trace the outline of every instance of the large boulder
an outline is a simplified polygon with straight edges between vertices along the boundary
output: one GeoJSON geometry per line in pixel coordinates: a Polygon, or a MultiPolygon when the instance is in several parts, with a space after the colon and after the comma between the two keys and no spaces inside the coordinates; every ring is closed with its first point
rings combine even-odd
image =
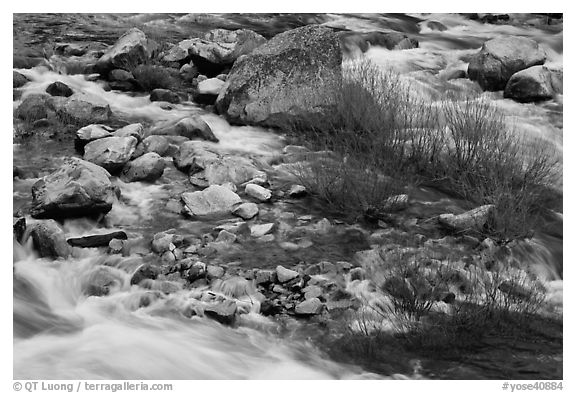
{"type": "Polygon", "coordinates": [[[165,156],[168,151],[170,145],[166,137],[158,135],[152,135],[145,138],[142,142],[146,152],[152,152],[156,153],[161,156],[165,156]]]}
{"type": "Polygon", "coordinates": [[[32,238],[34,248],[38,253],[40,257],[45,257],[56,258],[60,257],[67,258],[70,254],[70,248],[66,240],[65,235],[61,227],[53,220],[43,220],[43,221],[35,223],[30,226],[30,234],[32,238]]]}
{"type": "Polygon", "coordinates": [[[52,97],[46,94],[33,94],[26,96],[14,112],[14,116],[25,121],[33,122],[42,119],[49,117],[49,113],[54,112],[54,105],[52,97]]]}
{"type": "Polygon", "coordinates": [[[76,158],[67,158],[62,167],[38,181],[32,187],[33,205],[31,211],[31,215],[36,218],[63,218],[102,214],[109,212],[115,199],[117,190],[109,180],[110,175],[106,170],[92,163],[76,158]]]}
{"type": "Polygon", "coordinates": [[[145,154],[126,164],[123,169],[121,175],[123,180],[129,182],[140,181],[153,182],[162,176],[165,168],[164,160],[156,153],[151,152],[145,154]]]}
{"type": "Polygon", "coordinates": [[[189,139],[202,139],[213,142],[217,142],[219,141],[208,124],[199,116],[191,116],[182,119],[173,125],[169,127],[158,129],[151,132],[155,135],[162,135],[183,136],[189,139]]]}
{"type": "Polygon", "coordinates": [[[195,141],[188,141],[180,145],[178,152],[174,158],[174,163],[177,169],[187,173],[189,172],[194,173],[203,170],[210,163],[219,159],[219,156],[215,153],[205,149],[195,141]]]}
{"type": "Polygon", "coordinates": [[[441,225],[455,231],[481,230],[482,228],[487,222],[495,207],[494,205],[484,205],[457,215],[451,214],[441,214],[438,219],[441,225]]]}
{"type": "Polygon", "coordinates": [[[58,112],[63,120],[64,122],[85,125],[93,123],[104,123],[111,119],[112,113],[109,105],[105,100],[98,96],[90,93],[82,92],[77,92],[69,97],[58,106],[58,112]]]}
{"type": "Polygon", "coordinates": [[[513,99],[520,102],[531,102],[550,99],[553,98],[556,93],[553,73],[547,68],[543,66],[535,66],[515,73],[509,80],[504,91],[504,97],[513,99]]]}
{"type": "Polygon", "coordinates": [[[468,75],[471,80],[477,81],[484,90],[494,91],[499,90],[503,90],[511,76],[517,72],[536,65],[543,65],[546,59],[546,55],[537,42],[529,38],[512,36],[496,38],[485,42],[480,51],[471,58],[468,69],[468,75]]]}
{"type": "Polygon", "coordinates": [[[85,145],[95,140],[112,136],[111,129],[104,125],[98,124],[91,124],[81,128],[76,132],[76,137],[74,142],[75,148],[80,154],[84,154],[84,149],[85,145]]]}
{"type": "Polygon", "coordinates": [[[150,99],[152,102],[159,101],[166,102],[174,104],[178,104],[180,102],[180,98],[178,94],[170,90],[158,88],[151,91],[150,99]]]}
{"type": "Polygon", "coordinates": [[[147,39],[145,34],[140,30],[136,28],[132,28],[122,35],[111,48],[109,48],[99,60],[96,65],[97,69],[102,73],[106,73],[112,69],[117,68],[128,70],[150,58],[151,52],[149,48],[150,44],[147,39]]]}
{"type": "Polygon", "coordinates": [[[309,25],[279,34],[263,45],[257,48],[250,54],[238,59],[229,74],[226,82],[216,101],[217,110],[236,123],[268,125],[281,125],[288,118],[317,115],[333,104],[334,93],[341,80],[342,72],[341,68],[342,56],[338,35],[328,28],[315,25],[309,25]]]}
{"type": "Polygon", "coordinates": [[[191,181],[195,184],[200,186],[207,185],[222,185],[226,183],[240,184],[251,180],[257,177],[265,178],[265,173],[257,169],[252,161],[248,158],[237,156],[227,156],[220,159],[206,161],[203,165],[204,169],[191,175],[191,181]]]}
{"type": "Polygon", "coordinates": [[[230,214],[235,207],[242,202],[240,197],[228,188],[224,186],[213,185],[201,191],[183,193],[181,197],[187,211],[192,217],[199,217],[223,215],[230,214]]]}
{"type": "Polygon", "coordinates": [[[15,71],[13,71],[13,88],[17,88],[21,87],[30,81],[27,77],[20,73],[15,71]]]}
{"type": "Polygon", "coordinates": [[[100,166],[110,171],[114,172],[120,170],[130,159],[136,148],[137,140],[135,137],[130,136],[128,137],[111,137],[98,139],[87,144],[84,148],[84,159],[100,166]]]}
{"type": "Polygon", "coordinates": [[[46,92],[52,96],[57,96],[68,97],[74,94],[73,90],[67,85],[65,83],[58,81],[52,83],[46,88],[46,92]]]}

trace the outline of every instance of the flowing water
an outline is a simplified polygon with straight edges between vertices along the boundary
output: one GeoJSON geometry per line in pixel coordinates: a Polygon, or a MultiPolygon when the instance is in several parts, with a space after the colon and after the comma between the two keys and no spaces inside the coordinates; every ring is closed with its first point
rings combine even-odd
{"type": "MultiPolygon", "coordinates": [[[[283,323],[258,315],[258,302],[248,303],[237,328],[229,328],[204,318],[183,316],[199,293],[179,288],[168,295],[157,289],[130,286],[130,275],[144,262],[143,258],[111,256],[92,250],[75,250],[71,258],[64,261],[49,261],[36,257],[28,241],[24,246],[14,243],[14,378],[19,379],[238,379],[417,378],[417,373],[384,376],[367,373],[360,368],[331,361],[303,335],[287,333],[283,323]],[[104,297],[85,296],[85,288],[103,268],[116,282],[110,294],[104,297]]],[[[455,15],[332,15],[274,16],[268,25],[264,15],[15,15],[15,50],[27,51],[52,42],[97,41],[110,44],[128,27],[137,26],[156,31],[171,31],[175,40],[186,37],[191,28],[249,27],[267,36],[307,23],[320,23],[361,32],[395,29],[419,39],[420,48],[395,52],[373,46],[365,54],[377,63],[393,68],[419,86],[418,93],[433,100],[447,90],[475,89],[472,83],[464,79],[445,81],[442,76],[448,69],[465,69],[469,57],[487,39],[501,35],[524,35],[539,41],[547,51],[551,66],[562,67],[562,31],[542,28],[483,24],[455,15]],[[427,27],[426,20],[437,20],[448,29],[440,33],[427,27]]],[[[47,65],[31,69],[17,69],[32,81],[23,88],[22,98],[14,103],[15,108],[27,95],[42,92],[53,81],[62,81],[75,90],[89,92],[107,100],[113,112],[127,122],[141,122],[152,128],[166,126],[194,113],[199,113],[218,137],[220,143],[201,142],[222,153],[241,155],[267,161],[277,155],[286,143],[281,136],[261,128],[232,126],[216,115],[205,112],[190,101],[168,108],[149,101],[149,96],[107,91],[97,82],[88,81],[84,76],[54,72],[47,65]]],[[[104,232],[109,228],[124,229],[134,242],[148,241],[154,233],[174,227],[179,233],[200,235],[215,226],[216,222],[192,222],[168,207],[183,191],[191,189],[187,177],[168,164],[164,176],[153,184],[115,182],[123,195],[103,222],[82,219],[69,220],[63,225],[67,237],[104,232]]],[[[75,155],[72,144],[54,140],[44,143],[24,142],[13,147],[13,163],[28,174],[25,179],[14,178],[13,187],[14,212],[31,202],[30,189],[33,183],[59,166],[64,157],[75,155]]],[[[504,111],[519,133],[545,138],[562,154],[562,97],[542,104],[520,104],[502,98],[501,93],[483,93],[504,111]]],[[[558,307],[562,306],[562,212],[557,212],[553,230],[541,233],[517,257],[533,268],[546,282],[549,297],[558,307]]],[[[428,201],[437,200],[452,204],[456,201],[429,192],[423,194],[428,201]]],[[[282,207],[305,215],[309,205],[282,207]]],[[[326,247],[339,250],[340,237],[326,247]]],[[[262,255],[247,255],[248,259],[267,259],[262,255]]],[[[259,248],[258,253],[274,253],[268,248],[259,248]]],[[[252,266],[253,261],[245,260],[241,264],[252,266]]],[[[305,322],[290,322],[299,326],[305,322]]],[[[296,325],[287,331],[297,331],[296,325]]]]}

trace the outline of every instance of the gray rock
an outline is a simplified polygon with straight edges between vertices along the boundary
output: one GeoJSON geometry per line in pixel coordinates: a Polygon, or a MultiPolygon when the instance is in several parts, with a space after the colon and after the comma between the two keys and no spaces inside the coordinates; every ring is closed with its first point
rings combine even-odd
{"type": "Polygon", "coordinates": [[[224,268],[220,267],[222,266],[208,265],[206,271],[207,277],[210,279],[216,279],[221,278],[223,277],[225,272],[224,268]]]}
{"type": "Polygon", "coordinates": [[[528,38],[511,36],[509,37],[501,37],[489,40],[484,43],[479,53],[472,57],[468,69],[468,75],[470,79],[478,82],[483,89],[492,91],[504,89],[511,76],[517,72],[536,65],[543,65],[546,59],[546,55],[537,42],[528,38]]]}
{"type": "Polygon", "coordinates": [[[47,118],[50,112],[54,113],[54,105],[52,97],[46,94],[32,94],[27,96],[26,96],[14,112],[14,116],[20,119],[31,122],[42,119],[47,118]]]}
{"type": "Polygon", "coordinates": [[[157,135],[151,135],[144,139],[142,142],[146,152],[152,152],[162,156],[166,155],[168,151],[169,147],[169,143],[167,139],[163,136],[157,135]]]}
{"type": "Polygon", "coordinates": [[[342,56],[338,36],[331,29],[315,25],[309,25],[279,34],[266,43],[256,49],[250,54],[240,58],[236,61],[216,102],[218,112],[227,116],[231,121],[247,124],[277,125],[283,123],[286,119],[317,115],[334,103],[335,97],[333,93],[341,80],[341,70],[342,56]]]}
{"type": "Polygon", "coordinates": [[[217,242],[226,243],[230,244],[235,242],[237,237],[236,236],[236,235],[232,233],[225,230],[221,230],[223,231],[220,231],[215,241],[217,242]]]}
{"type": "Polygon", "coordinates": [[[458,231],[475,230],[481,230],[488,220],[495,207],[494,205],[484,205],[458,215],[450,214],[443,214],[439,216],[439,223],[447,228],[458,231]]]}
{"type": "Polygon", "coordinates": [[[208,63],[223,65],[231,64],[241,56],[248,54],[256,48],[266,42],[266,39],[260,35],[250,30],[244,29],[234,31],[223,29],[215,29],[206,33],[203,39],[189,39],[183,47],[187,47],[188,53],[193,59],[198,58],[208,63]]]}
{"type": "Polygon", "coordinates": [[[520,102],[532,102],[550,99],[554,97],[556,93],[553,82],[553,74],[549,69],[543,66],[534,66],[518,72],[512,75],[505,88],[504,93],[504,97],[513,99],[520,102]]]}
{"type": "Polygon", "coordinates": [[[250,230],[251,236],[256,237],[261,237],[268,234],[270,232],[271,232],[274,227],[274,223],[269,223],[265,224],[257,224],[250,227],[250,230]]]}
{"type": "Polygon", "coordinates": [[[58,113],[63,121],[68,124],[72,123],[81,125],[95,123],[105,123],[111,118],[112,112],[107,102],[98,96],[90,93],[82,92],[77,92],[66,99],[62,104],[57,106],[58,113]]]}
{"type": "Polygon", "coordinates": [[[176,104],[180,102],[180,98],[178,94],[170,90],[158,88],[153,90],[152,91],[150,95],[150,101],[161,101],[168,102],[174,104],[176,104]]]}
{"type": "Polygon", "coordinates": [[[199,94],[206,94],[211,95],[218,96],[223,87],[225,82],[220,79],[216,78],[209,78],[199,83],[197,88],[199,94]]]}
{"type": "Polygon", "coordinates": [[[267,189],[256,184],[251,183],[246,185],[245,190],[246,194],[253,198],[254,198],[262,202],[269,201],[272,195],[271,191],[267,189]]]}
{"type": "Polygon", "coordinates": [[[110,181],[110,174],[102,168],[89,162],[76,158],[70,158],[65,160],[62,167],[35,183],[32,187],[33,205],[31,211],[32,216],[36,218],[62,218],[101,214],[105,214],[111,210],[117,191],[110,181]]]}
{"type": "Polygon", "coordinates": [[[174,158],[174,164],[181,171],[193,173],[203,170],[208,164],[219,159],[219,156],[215,153],[204,149],[202,146],[195,142],[189,141],[182,144],[174,158]]]}
{"type": "Polygon", "coordinates": [[[223,302],[215,304],[211,304],[207,306],[204,310],[204,314],[208,317],[226,325],[230,325],[234,323],[236,314],[237,308],[236,302],[232,300],[224,300],[223,302]]]}
{"type": "Polygon", "coordinates": [[[283,283],[291,280],[299,276],[299,272],[290,269],[284,268],[284,267],[280,265],[276,267],[276,273],[278,282],[283,283]]]}
{"type": "Polygon", "coordinates": [[[255,282],[258,286],[258,284],[262,284],[267,285],[275,281],[275,272],[267,270],[257,270],[255,278],[255,282]]]}
{"type": "Polygon", "coordinates": [[[304,301],[295,306],[295,313],[298,315],[316,315],[321,313],[324,308],[324,304],[317,298],[315,297],[304,301]]]}
{"type": "Polygon", "coordinates": [[[112,172],[120,170],[131,158],[136,148],[137,142],[137,138],[131,137],[110,137],[96,140],[89,143],[84,147],[84,159],[94,163],[112,172]]]}
{"type": "Polygon", "coordinates": [[[235,193],[226,187],[217,185],[213,185],[204,190],[193,192],[183,193],[181,197],[189,214],[193,217],[197,217],[229,214],[241,201],[240,197],[235,193]]]}
{"type": "Polygon", "coordinates": [[[129,162],[124,167],[121,174],[122,179],[127,182],[142,181],[153,182],[161,177],[165,168],[165,162],[157,153],[147,153],[129,162]]]}
{"type": "Polygon", "coordinates": [[[24,234],[26,230],[26,219],[23,217],[13,217],[13,234],[16,241],[21,242],[23,238],[24,234]]]}
{"type": "Polygon", "coordinates": [[[82,154],[84,154],[84,148],[86,144],[95,140],[103,138],[112,136],[112,134],[107,126],[100,124],[91,124],[81,128],[76,132],[76,137],[74,142],[76,150],[82,154]]]}
{"type": "Polygon", "coordinates": [[[306,188],[302,185],[295,184],[294,186],[293,184],[287,193],[287,196],[291,198],[299,198],[305,196],[308,192],[306,188]]]}
{"type": "Polygon", "coordinates": [[[116,286],[121,286],[122,282],[120,277],[115,274],[107,267],[101,266],[91,273],[87,278],[84,286],[83,287],[83,293],[87,296],[105,296],[109,294],[111,289],[116,286]]]}
{"type": "Polygon", "coordinates": [[[248,158],[237,156],[227,156],[216,160],[209,160],[204,163],[202,171],[192,174],[191,180],[203,181],[208,185],[222,185],[226,183],[239,184],[244,183],[258,177],[266,177],[265,173],[257,169],[252,161],[248,158]]]}
{"type": "Polygon", "coordinates": [[[384,204],[384,210],[389,211],[398,211],[406,209],[409,205],[409,196],[405,194],[400,194],[387,198],[384,204]]]}
{"type": "Polygon", "coordinates": [[[13,71],[13,88],[17,88],[21,87],[30,81],[27,77],[20,73],[15,71],[13,71]]]}
{"type": "Polygon", "coordinates": [[[131,82],[131,83],[135,82],[134,76],[133,76],[131,72],[121,69],[114,69],[108,74],[108,78],[110,81],[125,82],[131,82]]]}
{"type": "Polygon", "coordinates": [[[57,96],[68,97],[74,94],[73,90],[67,85],[64,83],[58,81],[51,84],[46,88],[46,92],[52,96],[57,96]]]}
{"type": "Polygon", "coordinates": [[[160,272],[160,268],[151,264],[147,263],[140,266],[134,273],[131,278],[130,285],[137,285],[142,281],[146,279],[156,279],[160,272]]]}
{"type": "Polygon", "coordinates": [[[316,285],[311,285],[306,287],[302,290],[302,291],[306,300],[312,299],[314,298],[318,298],[323,295],[323,291],[322,288],[316,285]]]}
{"type": "Polygon", "coordinates": [[[259,211],[257,204],[253,203],[244,203],[236,207],[232,212],[233,214],[242,218],[246,220],[249,220],[258,215],[259,211]]]}
{"type": "Polygon", "coordinates": [[[31,224],[30,227],[30,234],[32,238],[34,248],[38,253],[40,257],[45,257],[56,258],[60,257],[67,258],[70,254],[70,248],[67,242],[63,231],[59,225],[53,220],[44,220],[44,221],[31,224]]]}
{"type": "Polygon", "coordinates": [[[150,58],[151,52],[151,46],[143,32],[136,28],[132,28],[122,35],[111,48],[106,51],[102,57],[100,57],[96,65],[98,70],[105,73],[111,69],[115,68],[126,69],[128,70],[136,65],[143,63],[150,58]]]}
{"type": "Polygon", "coordinates": [[[131,136],[135,137],[140,142],[144,134],[144,126],[140,123],[134,123],[125,126],[113,132],[113,136],[120,137],[126,137],[131,136]]]}

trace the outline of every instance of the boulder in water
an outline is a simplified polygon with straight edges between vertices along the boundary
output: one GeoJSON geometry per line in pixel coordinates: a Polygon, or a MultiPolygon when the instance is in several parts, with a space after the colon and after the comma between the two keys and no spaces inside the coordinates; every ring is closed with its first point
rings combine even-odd
{"type": "Polygon", "coordinates": [[[25,121],[33,122],[37,120],[43,119],[48,117],[50,112],[54,112],[54,103],[52,97],[46,94],[32,94],[25,97],[24,99],[16,109],[14,113],[14,116],[25,121]]]}
{"type": "Polygon", "coordinates": [[[481,230],[482,228],[487,222],[495,207],[494,205],[484,205],[458,215],[450,214],[441,214],[439,217],[439,223],[447,228],[458,231],[477,230],[481,230]]]}
{"type": "Polygon", "coordinates": [[[182,171],[188,173],[188,172],[193,173],[203,170],[208,164],[219,159],[219,156],[215,153],[205,149],[196,142],[189,141],[183,143],[180,147],[174,159],[174,163],[177,168],[182,171]]]}
{"type": "Polygon", "coordinates": [[[161,273],[161,269],[157,266],[152,265],[147,263],[139,267],[132,276],[130,283],[132,285],[137,285],[142,281],[146,279],[155,279],[161,273]]]}
{"type": "Polygon", "coordinates": [[[13,234],[16,241],[21,242],[23,238],[24,234],[26,230],[26,221],[24,217],[13,217],[13,234]]]}
{"type": "Polygon", "coordinates": [[[269,201],[272,195],[271,191],[259,185],[251,183],[250,183],[246,185],[245,190],[246,194],[253,198],[254,198],[259,201],[264,202],[269,201]]]}
{"type": "Polygon", "coordinates": [[[484,90],[494,91],[504,89],[511,76],[517,72],[536,65],[543,65],[546,59],[546,55],[537,42],[528,38],[511,36],[509,37],[501,37],[489,40],[484,43],[480,51],[471,58],[468,69],[468,75],[471,80],[477,81],[484,90]]]}
{"type": "Polygon", "coordinates": [[[242,202],[239,196],[228,188],[220,185],[213,185],[202,191],[183,193],[181,197],[189,214],[193,217],[200,217],[218,215],[223,215],[231,213],[235,206],[242,202]]]}
{"type": "Polygon", "coordinates": [[[162,156],[166,155],[168,151],[169,147],[169,143],[167,139],[163,136],[157,135],[151,135],[144,139],[142,142],[146,152],[152,152],[162,156]]]}
{"type": "Polygon", "coordinates": [[[228,299],[219,303],[211,304],[207,306],[204,310],[204,314],[208,317],[226,325],[230,325],[234,323],[237,309],[237,306],[235,301],[228,299]]]}
{"type": "Polygon", "coordinates": [[[227,156],[216,160],[210,160],[205,162],[202,170],[191,175],[191,181],[195,184],[218,185],[222,185],[226,183],[239,184],[247,182],[255,178],[266,177],[265,173],[257,169],[251,160],[243,157],[235,156],[227,156]]]}
{"type": "Polygon", "coordinates": [[[111,119],[112,112],[107,102],[103,99],[93,94],[84,92],[77,92],[70,96],[57,107],[58,112],[61,118],[65,123],[82,125],[94,123],[104,123],[111,119]]]}
{"type": "Polygon", "coordinates": [[[259,211],[257,204],[253,203],[243,203],[237,207],[233,210],[233,214],[242,218],[245,220],[249,220],[258,215],[259,211]]]}
{"type": "Polygon", "coordinates": [[[112,133],[110,132],[112,129],[104,125],[100,124],[93,124],[80,128],[76,133],[76,137],[74,142],[75,148],[80,154],[84,155],[84,149],[85,145],[95,140],[103,138],[112,136],[112,133]]]}
{"type": "Polygon", "coordinates": [[[55,221],[50,219],[34,223],[30,225],[30,234],[32,238],[34,248],[38,253],[40,257],[58,258],[60,257],[67,258],[70,254],[70,249],[62,229],[55,221]]]}
{"type": "Polygon", "coordinates": [[[173,104],[177,104],[180,102],[180,98],[178,94],[170,90],[158,88],[158,89],[153,89],[150,95],[150,100],[154,102],[155,101],[161,101],[168,102],[173,104]]]}
{"type": "Polygon", "coordinates": [[[547,68],[543,66],[534,66],[518,72],[513,75],[508,82],[504,91],[504,97],[513,99],[520,102],[532,102],[550,99],[558,93],[555,89],[553,78],[553,73],[547,68]]]}
{"type": "Polygon", "coordinates": [[[321,313],[324,308],[324,304],[316,297],[312,298],[304,301],[295,306],[295,311],[296,315],[307,316],[316,315],[321,313]]]}
{"type": "Polygon", "coordinates": [[[87,216],[99,214],[105,214],[109,212],[116,197],[117,189],[110,181],[110,174],[102,168],[92,163],[76,158],[68,158],[59,169],[36,182],[32,187],[33,205],[31,209],[32,216],[36,218],[62,218],[87,216]]]}
{"type": "Polygon", "coordinates": [[[282,283],[287,282],[299,276],[298,272],[294,270],[288,269],[280,265],[276,267],[276,274],[278,282],[282,283]]]}
{"type": "Polygon", "coordinates": [[[126,164],[123,169],[121,176],[123,180],[129,182],[140,181],[153,182],[162,176],[165,168],[164,160],[156,153],[151,152],[145,154],[126,164]]]}
{"type": "Polygon", "coordinates": [[[100,57],[96,65],[97,69],[102,73],[106,73],[112,69],[117,68],[128,70],[139,64],[143,63],[150,58],[152,46],[142,31],[136,28],[132,28],[122,35],[111,48],[106,51],[102,57],[100,57]]]}
{"type": "Polygon", "coordinates": [[[64,83],[58,81],[51,84],[46,88],[46,92],[52,96],[57,96],[68,97],[74,94],[73,90],[67,85],[64,83]]]}
{"type": "Polygon", "coordinates": [[[249,54],[238,59],[235,63],[216,102],[217,110],[233,122],[245,124],[273,125],[282,125],[288,119],[318,115],[334,103],[336,87],[341,83],[341,72],[342,54],[338,37],[331,29],[315,25],[309,25],[279,34],[249,54]]]}
{"type": "Polygon", "coordinates": [[[130,159],[135,150],[137,143],[137,139],[131,136],[127,137],[111,137],[98,139],[87,144],[84,148],[84,159],[100,166],[112,172],[120,170],[130,159]]]}
{"type": "Polygon", "coordinates": [[[20,73],[15,71],[13,71],[13,88],[17,88],[21,87],[30,81],[27,77],[20,73]]]}

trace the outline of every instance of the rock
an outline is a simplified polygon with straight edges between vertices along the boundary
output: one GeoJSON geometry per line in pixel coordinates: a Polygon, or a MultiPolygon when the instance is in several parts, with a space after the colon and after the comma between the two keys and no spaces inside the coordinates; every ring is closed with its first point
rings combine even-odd
{"type": "Polygon", "coordinates": [[[178,94],[170,90],[158,88],[153,90],[152,91],[150,95],[150,101],[161,101],[168,102],[173,104],[177,104],[180,102],[180,98],[178,94]]]}
{"type": "Polygon", "coordinates": [[[84,154],[84,148],[86,144],[95,140],[103,138],[112,136],[109,128],[104,125],[98,124],[91,124],[81,128],[76,132],[76,137],[74,142],[75,148],[79,153],[84,154]]]}
{"type": "Polygon", "coordinates": [[[202,171],[192,174],[191,180],[203,181],[208,185],[222,185],[226,183],[239,184],[247,182],[257,177],[266,177],[265,173],[257,169],[254,164],[250,159],[238,156],[227,156],[216,160],[210,160],[204,163],[202,171]]]}
{"type": "Polygon", "coordinates": [[[208,265],[206,271],[207,277],[210,279],[216,279],[221,278],[223,277],[225,272],[224,268],[220,267],[222,266],[208,265]]]}
{"type": "Polygon", "coordinates": [[[443,24],[442,23],[437,21],[432,20],[426,22],[426,26],[431,30],[436,31],[443,31],[447,30],[447,27],[443,24]]]}
{"type": "Polygon", "coordinates": [[[223,114],[231,121],[244,124],[281,125],[286,119],[317,115],[333,104],[335,98],[333,94],[341,79],[342,54],[338,37],[331,29],[315,25],[310,25],[278,34],[269,41],[256,49],[250,54],[240,58],[235,62],[226,82],[216,101],[216,107],[219,113],[223,114]]]}
{"type": "Polygon", "coordinates": [[[109,249],[111,253],[116,254],[122,253],[124,249],[126,242],[123,240],[115,238],[110,241],[108,245],[109,249]]]}
{"type": "Polygon", "coordinates": [[[342,48],[349,54],[355,54],[359,48],[361,52],[365,52],[371,47],[376,46],[380,46],[390,50],[397,50],[418,48],[419,44],[417,40],[409,37],[407,35],[397,32],[392,31],[388,32],[375,31],[362,33],[347,31],[341,31],[339,35],[342,48]]]}
{"type": "Polygon", "coordinates": [[[29,122],[33,122],[37,120],[43,119],[48,117],[49,113],[54,111],[54,106],[52,97],[45,94],[32,94],[25,97],[24,99],[16,109],[13,115],[18,118],[29,122]]]}
{"type": "Polygon", "coordinates": [[[66,99],[57,109],[63,121],[68,124],[75,124],[82,125],[94,123],[104,123],[111,119],[112,113],[110,107],[107,102],[98,96],[90,93],[82,92],[77,92],[66,99]]]}
{"type": "Polygon", "coordinates": [[[481,230],[488,220],[489,217],[492,213],[495,207],[494,205],[484,205],[458,215],[450,214],[441,214],[439,217],[439,223],[447,228],[458,231],[477,230],[481,230]]]}
{"type": "Polygon", "coordinates": [[[121,285],[121,279],[111,271],[108,267],[101,266],[96,270],[90,273],[86,280],[85,286],[83,289],[83,293],[87,296],[105,296],[109,294],[112,287],[119,285],[121,285]]]}
{"type": "Polygon", "coordinates": [[[232,212],[233,214],[242,218],[245,220],[249,220],[258,215],[259,211],[258,206],[254,203],[243,203],[235,208],[232,212]]]}
{"type": "Polygon", "coordinates": [[[209,95],[213,95],[217,96],[219,94],[225,83],[225,82],[220,79],[216,78],[210,78],[203,81],[198,84],[198,93],[203,94],[209,95]]]}
{"type": "Polygon", "coordinates": [[[546,59],[546,55],[537,42],[528,38],[511,36],[492,39],[484,43],[479,53],[475,54],[471,59],[468,69],[468,75],[470,79],[478,82],[483,89],[492,91],[504,89],[511,76],[517,72],[536,65],[543,65],[546,59]]]}
{"type": "Polygon", "coordinates": [[[234,323],[237,307],[236,302],[232,300],[224,300],[223,302],[215,304],[211,304],[207,306],[204,310],[204,314],[208,317],[226,325],[230,325],[234,323]]]}
{"type": "Polygon", "coordinates": [[[271,232],[274,226],[274,223],[269,223],[265,224],[260,224],[254,225],[250,227],[251,236],[256,237],[261,237],[271,232]]]}
{"type": "Polygon", "coordinates": [[[236,236],[236,235],[232,233],[225,230],[223,230],[219,232],[218,236],[215,241],[218,242],[226,243],[230,244],[235,242],[237,237],[236,236]]]}
{"type": "Polygon", "coordinates": [[[302,291],[304,294],[305,299],[308,300],[314,298],[318,298],[323,295],[323,290],[319,286],[313,285],[312,285],[305,287],[302,291]]]}
{"type": "Polygon", "coordinates": [[[198,143],[190,141],[191,142],[183,142],[174,158],[174,165],[180,170],[187,173],[189,172],[194,173],[202,170],[210,163],[219,159],[219,157],[216,153],[206,150],[201,146],[198,143]]]}
{"type": "Polygon", "coordinates": [[[306,187],[305,187],[301,185],[292,185],[288,192],[287,191],[287,196],[291,198],[299,198],[304,196],[307,195],[308,191],[307,191],[306,187]]]}
{"type": "Polygon", "coordinates": [[[276,277],[275,276],[275,272],[267,270],[259,270],[256,272],[255,279],[255,284],[258,285],[267,285],[274,282],[276,277]]]}
{"type": "Polygon", "coordinates": [[[51,84],[46,88],[46,92],[52,96],[57,96],[68,97],[74,94],[74,93],[70,87],[64,83],[58,81],[51,84]]]}
{"type": "Polygon", "coordinates": [[[324,304],[317,298],[315,297],[304,301],[295,306],[295,313],[298,315],[316,315],[321,313],[324,308],[324,304]]]}
{"type": "Polygon", "coordinates": [[[142,281],[146,279],[150,279],[155,280],[160,273],[160,268],[156,266],[149,264],[144,264],[138,268],[132,276],[130,282],[131,285],[137,285],[142,281]]]}
{"type": "Polygon", "coordinates": [[[255,184],[247,184],[245,188],[245,190],[246,194],[262,202],[269,201],[272,195],[271,191],[265,188],[255,184]]]}
{"type": "Polygon", "coordinates": [[[106,73],[113,68],[130,69],[136,65],[143,63],[150,58],[151,52],[149,43],[144,33],[140,30],[136,28],[132,28],[122,35],[111,48],[109,48],[97,62],[96,67],[102,73],[106,73]]]}
{"type": "Polygon", "coordinates": [[[108,79],[111,81],[123,82],[127,82],[134,83],[135,79],[132,73],[128,71],[121,69],[113,69],[108,75],[108,79]]]}
{"type": "Polygon", "coordinates": [[[142,142],[146,152],[152,152],[157,154],[160,156],[164,156],[168,151],[169,147],[169,143],[167,139],[163,136],[157,135],[152,135],[145,138],[142,142]]]}
{"type": "Polygon", "coordinates": [[[38,181],[32,186],[33,205],[31,209],[32,216],[36,218],[63,218],[103,214],[109,213],[116,196],[117,188],[109,181],[110,174],[102,168],[89,162],[76,158],[67,158],[62,167],[38,181]]]}
{"type": "Polygon", "coordinates": [[[218,215],[222,215],[231,213],[235,206],[242,202],[239,196],[226,187],[217,185],[212,185],[202,191],[183,193],[181,197],[189,214],[193,217],[198,217],[218,215]]]}
{"type": "Polygon", "coordinates": [[[299,272],[290,269],[284,268],[284,267],[280,265],[276,267],[276,273],[278,282],[283,283],[291,280],[299,276],[299,272]]]}
{"type": "Polygon", "coordinates": [[[394,211],[398,211],[406,209],[409,205],[409,196],[405,194],[401,194],[399,195],[393,196],[386,199],[384,203],[384,210],[391,212],[394,211]]]}
{"type": "Polygon", "coordinates": [[[115,231],[109,233],[85,236],[78,238],[71,238],[67,239],[67,242],[70,246],[87,248],[92,247],[99,247],[108,246],[111,240],[114,239],[126,240],[128,235],[123,231],[115,231]]]}
{"type": "Polygon", "coordinates": [[[17,88],[21,87],[30,81],[27,77],[20,73],[15,71],[13,71],[13,88],[17,88]]]}
{"type": "Polygon", "coordinates": [[[26,219],[23,217],[13,217],[13,233],[14,237],[19,243],[22,241],[24,234],[26,230],[26,219]]]}
{"type": "MultiPolygon", "coordinates": [[[[180,62],[184,61],[189,58],[188,49],[192,44],[194,40],[189,39],[182,41],[175,45],[170,48],[163,56],[162,60],[166,63],[176,62],[180,62]]],[[[189,65],[190,64],[185,64],[184,66],[189,65]]]]}
{"type": "Polygon", "coordinates": [[[169,233],[163,232],[159,232],[154,235],[151,245],[152,251],[157,252],[155,253],[161,254],[167,251],[171,251],[175,246],[173,242],[176,235],[169,233]]]}
{"type": "Polygon", "coordinates": [[[505,88],[504,93],[504,97],[513,99],[520,102],[532,102],[550,99],[555,96],[556,92],[553,85],[552,72],[547,68],[543,66],[534,66],[518,72],[512,75],[505,88]]]}
{"type": "Polygon", "coordinates": [[[144,128],[142,124],[140,123],[134,123],[125,126],[117,130],[113,133],[113,136],[120,137],[126,137],[131,136],[135,137],[140,142],[144,133],[144,128]]]}
{"type": "Polygon", "coordinates": [[[191,117],[183,118],[175,125],[176,135],[180,135],[188,138],[189,139],[198,139],[198,138],[213,142],[219,142],[218,138],[214,134],[210,127],[201,117],[197,116],[193,116],[191,117]]]}
{"type": "Polygon", "coordinates": [[[106,169],[111,172],[119,171],[130,159],[136,148],[137,143],[137,139],[133,137],[109,137],[89,142],[84,148],[84,159],[94,163],[106,169]]]}
{"type": "Polygon", "coordinates": [[[364,269],[360,267],[358,267],[350,269],[350,279],[351,281],[358,280],[364,280],[366,277],[366,273],[364,269]]]}
{"type": "Polygon", "coordinates": [[[60,226],[53,220],[44,220],[30,225],[30,234],[32,238],[34,248],[38,253],[40,257],[45,257],[56,258],[60,257],[67,258],[70,254],[70,249],[66,241],[64,233],[60,226]]]}
{"type": "Polygon", "coordinates": [[[153,182],[161,177],[165,168],[165,162],[157,153],[147,153],[129,162],[124,167],[121,174],[122,180],[126,182],[142,181],[153,182]]]}

